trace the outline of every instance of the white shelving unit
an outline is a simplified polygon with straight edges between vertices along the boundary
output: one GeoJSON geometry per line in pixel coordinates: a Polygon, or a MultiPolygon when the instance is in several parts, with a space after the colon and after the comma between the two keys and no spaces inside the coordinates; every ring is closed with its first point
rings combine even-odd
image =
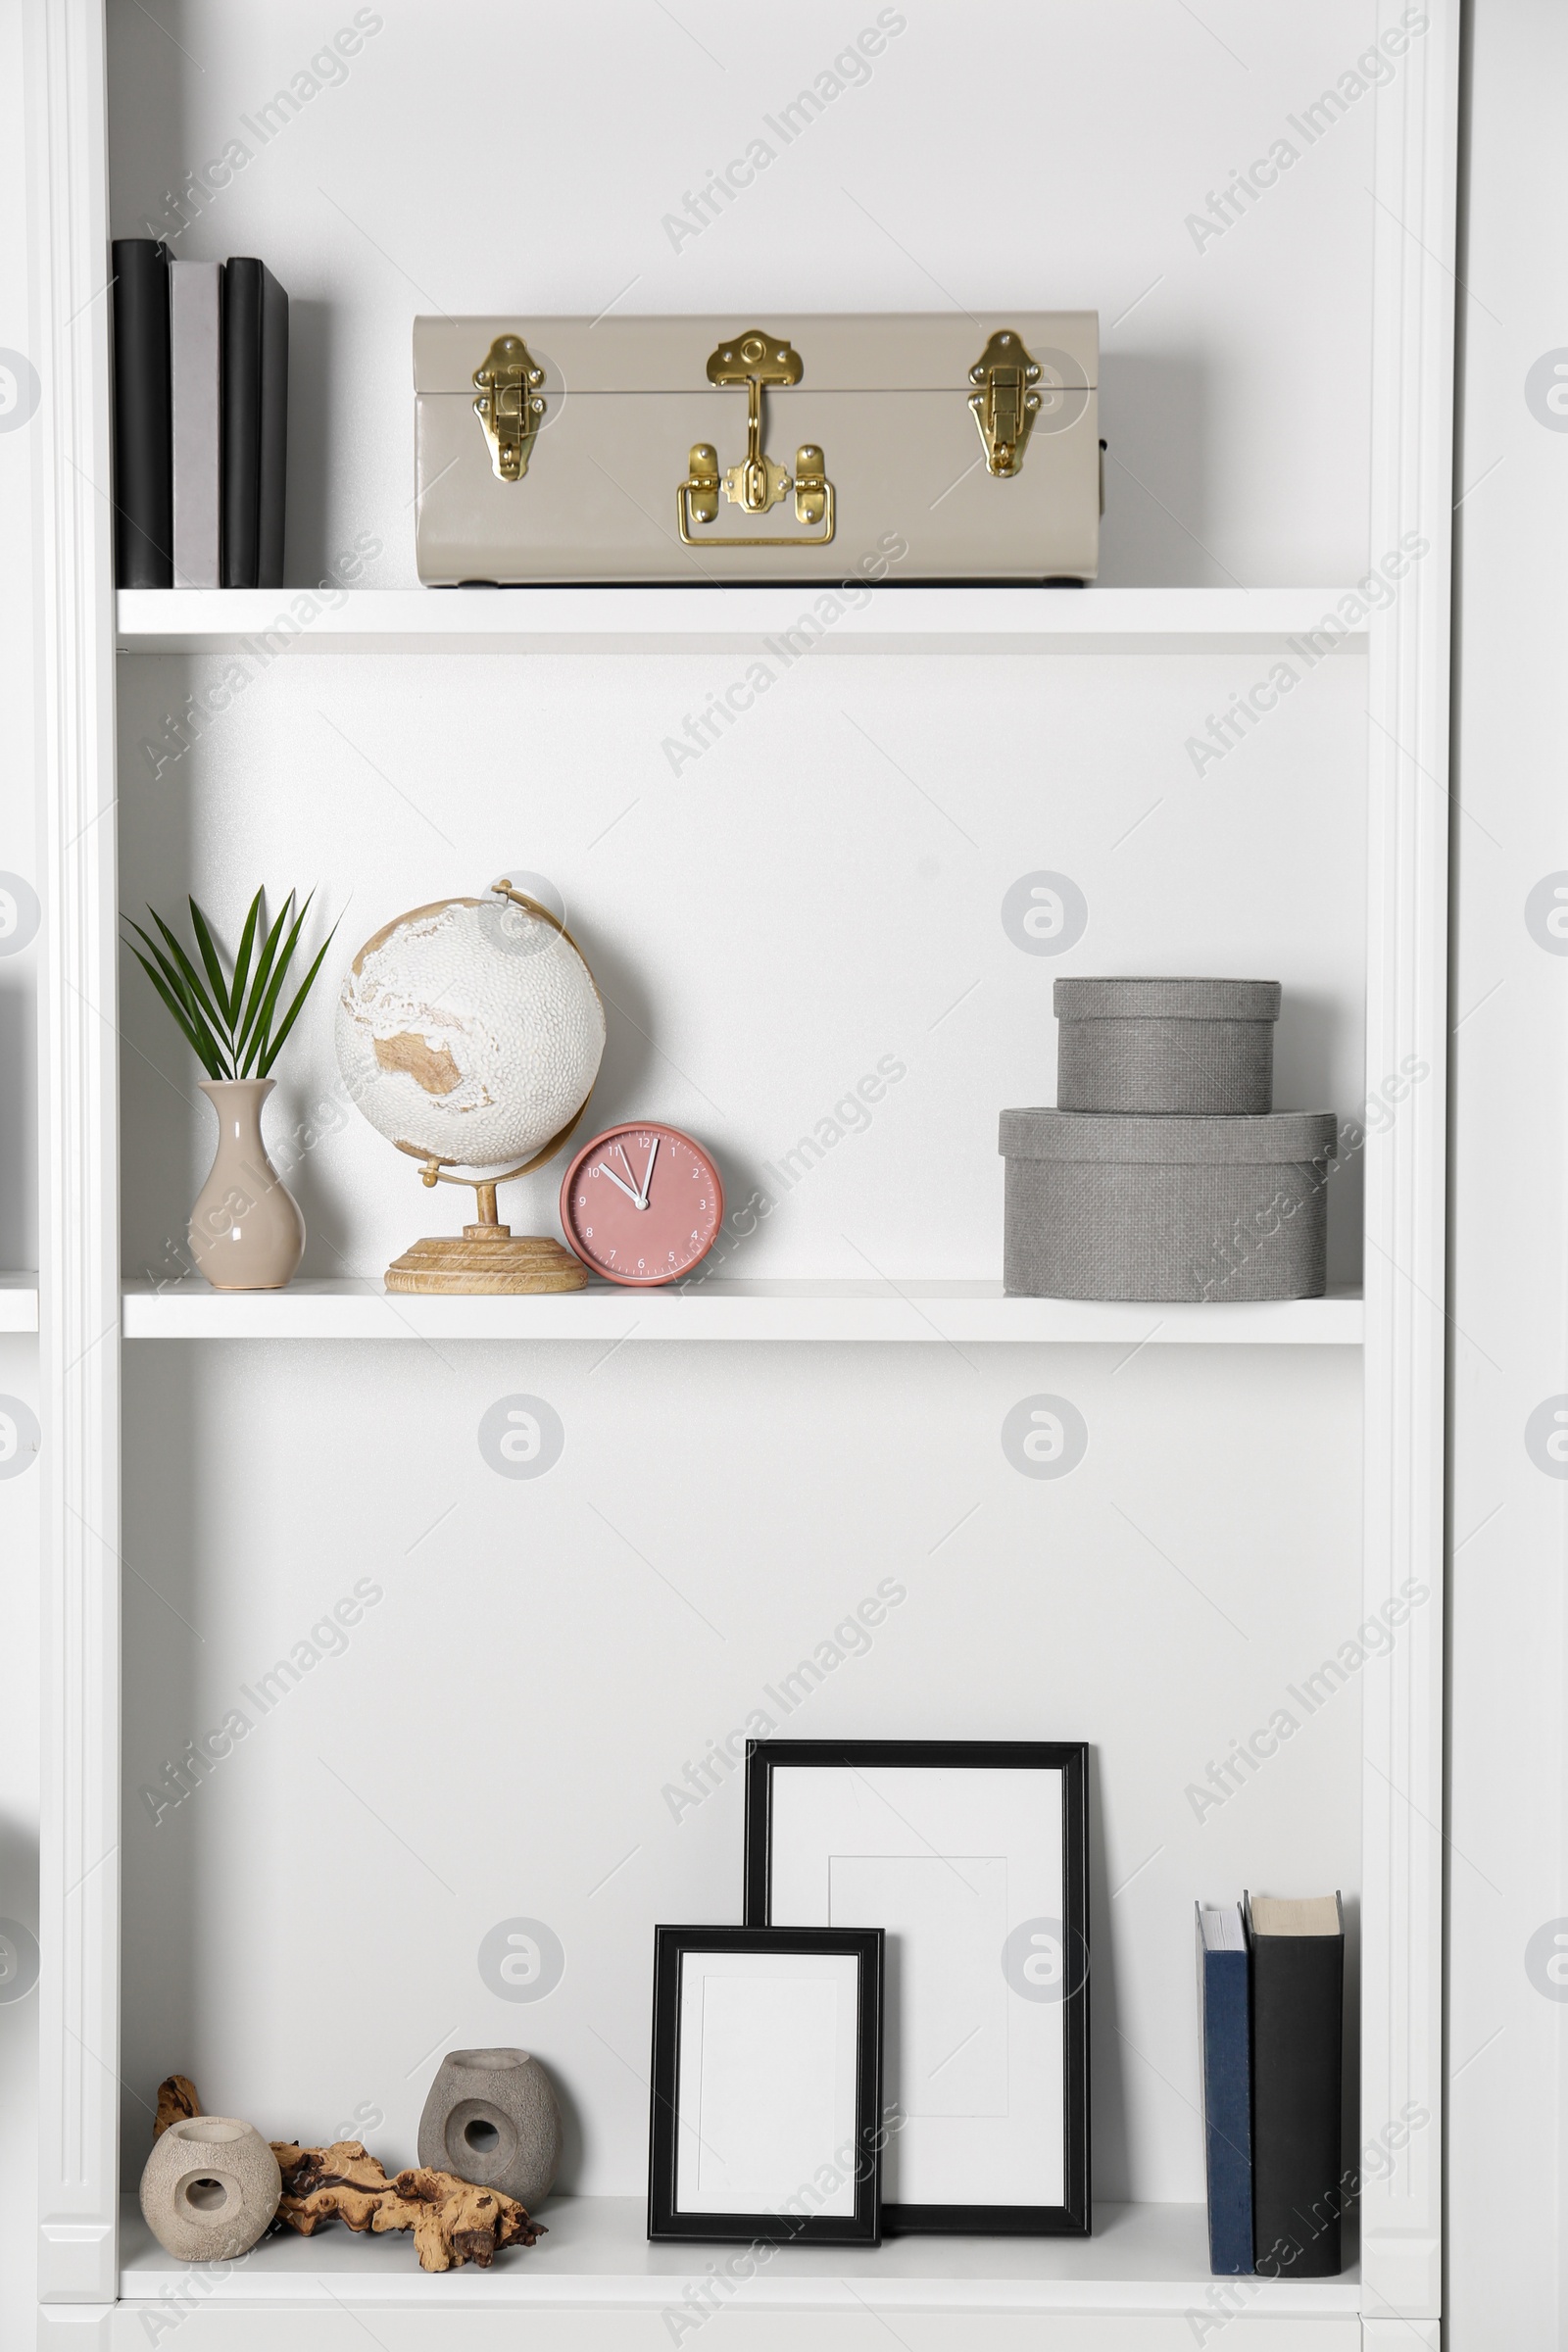
{"type": "MultiPolygon", "coordinates": [[[[1181,2322],[1209,2311],[1205,2212],[1201,2206],[1102,2207],[1092,2241],[900,2238],[874,2250],[801,2250],[749,2284],[748,2307],[818,2326],[823,2313],[875,2317],[895,2332],[909,2319],[964,2326],[983,2313],[1032,2319],[1181,2322]]],[[[688,2285],[706,2275],[707,2250],[649,2244],[640,2199],[556,2199],[540,2210],[549,2227],[529,2265],[430,2278],[412,2272],[395,2240],[346,2241],[343,2231],[269,2241],[241,2268],[213,2279],[210,2304],[216,2312],[231,2301],[330,2310],[340,2297],[362,2300],[367,2282],[387,2314],[423,2310],[447,2325],[460,2308],[522,2315],[613,2313],[648,2324],[681,2308],[688,2285]]],[[[1321,2352],[1359,2342],[1360,2282],[1354,2265],[1340,2278],[1310,2281],[1245,2281],[1240,2307],[1256,2316],[1315,2323],[1308,2341],[1321,2352]]],[[[136,2200],[127,2197],[122,2223],[121,2299],[146,2312],[170,2301],[170,2264],[145,2226],[136,2200]]]]}
{"type": "MultiPolygon", "coordinates": [[[[30,0],[45,865],[41,1272],[0,1284],[0,1329],[40,1328],[46,1713],[39,2298],[48,2352],[126,2352],[187,2327],[193,2352],[654,2352],[716,2250],[648,2248],[637,2186],[650,1921],[738,1910],[739,1818],[724,1790],[694,1822],[670,1821],[659,1788],[843,1610],[842,1578],[899,1575],[911,1591],[871,1655],[845,1668],[816,1717],[823,1733],[984,1730],[1094,1741],[1096,2230],[1085,2241],[901,2240],[866,2254],[785,2256],[711,2322],[731,2352],[1175,2352],[1213,2318],[1234,2352],[1437,2352],[1441,2266],[1442,1375],[1449,414],[1458,0],[1435,0],[1397,74],[1363,99],[1373,204],[1340,131],[1254,221],[1342,276],[1351,248],[1368,254],[1372,556],[1419,540],[1397,593],[1246,585],[1237,576],[1346,579],[1351,551],[1268,562],[1231,506],[1222,562],[1150,491],[1149,541],[1166,572],[1235,584],[1048,590],[884,587],[839,617],[730,765],[660,773],[658,753],[700,663],[767,656],[809,602],[796,589],[417,589],[126,594],[113,589],[106,239],[137,232],[120,192],[131,153],[153,199],[317,21],[191,0],[178,40],[125,0],[30,0]],[[151,891],[319,876],[393,912],[542,839],[600,916],[613,966],[614,1102],[660,1096],[747,1165],[788,1149],[905,1024],[920,1043],[920,1133],[902,1096],[728,1272],[670,1295],[392,1299],[368,1272],[414,1237],[408,1174],[351,1122],[303,1146],[314,1270],[277,1296],[220,1296],[155,1269],[177,1252],[201,1106],[117,985],[119,906],[151,891]],[[996,984],[1000,890],[1066,836],[1101,862],[1095,952],[1155,957],[1194,908],[1192,969],[1258,968],[1274,938],[1317,984],[1293,1050],[1303,1085],[1343,1068],[1347,1028],[1364,1007],[1365,1137],[1334,1216],[1364,1235],[1360,1279],[1277,1307],[1076,1304],[1008,1298],[975,1271],[997,1105],[1032,1080],[1052,968],[1017,956],[996,984]],[[402,2241],[274,2239],[216,2277],[172,2265],[146,2236],[132,2189],[151,2085],[187,2065],[212,2105],[407,2155],[424,2082],[444,2046],[527,2040],[569,2093],[568,2165],[548,2238],[490,2273],[424,2278],[402,2241]],[[1359,2179],[1358,2259],[1340,2278],[1280,2283],[1208,2278],[1193,2115],[1191,1899],[1299,1868],[1346,1886],[1362,2144],[1414,2113],[1398,2162],[1359,2179]],[[169,1756],[357,1575],[375,1577],[384,1607],[292,1700],[287,1740],[263,1726],[168,1824],[141,1804],[169,1756]],[[1399,1641],[1355,1668],[1352,1695],[1197,1834],[1183,1786],[1357,1626],[1418,1587],[1399,1641]],[[1298,741],[1280,723],[1208,776],[1182,750],[1193,728],[1352,603],[1298,741]],[[1089,1399],[1097,1435],[1085,1467],[1058,1486],[1012,1478],[996,1428],[1023,1385],[1089,1399]],[[508,2009],[478,1984],[474,1951],[493,1920],[534,1908],[568,1918],[571,1959],[537,2009],[508,2009]],[[571,1419],[572,1445],[548,1482],[492,1479],[472,1432],[499,1389],[548,1388],[571,1419]],[[149,729],[166,745],[193,682],[236,663],[248,683],[186,754],[142,758],[149,729]],[[927,791],[916,757],[828,737],[878,691],[953,793],[927,791]],[[482,1824],[444,1811],[434,1759],[461,1747],[491,1796],[482,1824]],[[643,760],[668,794],[636,831],[603,772],[643,760]],[[637,995],[638,977],[681,953],[719,976],[706,995],[637,995]],[[303,1953],[357,1997],[323,2019],[303,1953]],[[808,908],[790,961],[769,892],[808,908]],[[963,1027],[971,969],[999,1025],[963,1027]]],[[[493,255],[516,223],[471,216],[464,158],[500,96],[470,22],[388,16],[361,62],[186,249],[262,251],[298,305],[292,454],[305,569],[320,574],[345,509],[327,476],[352,481],[385,539],[412,537],[406,470],[408,312],[500,301],[493,255]],[[387,157],[429,151],[416,209],[372,236],[351,218],[387,157]]],[[[1309,408],[1281,362],[1260,368],[1247,498],[1268,505],[1298,463],[1313,483],[1361,480],[1353,368],[1309,408]]],[[[1393,1],[1262,28],[1249,110],[1223,118],[1223,148],[1396,26],[1393,1]]],[[[1218,353],[1245,343],[1243,231],[1199,259],[1181,296],[1218,353]]],[[[1232,461],[1166,346],[1158,396],[1127,394],[1219,469],[1232,461]]],[[[1128,274],[1125,316],[1163,280],[1119,213],[1074,267],[1128,274]]],[[[694,267],[648,308],[766,309],[756,269],[716,286],[694,267]]],[[[327,1087],[324,1030],[294,1040],[297,1134],[327,1087]]],[[[1104,13],[1084,9],[1088,87],[1110,92],[1104,13]]],[[[1193,154],[1145,219],[1180,222],[1193,154]]],[[[1167,109],[1186,138],[1207,59],[1167,109]]],[[[1135,433],[1111,498],[1145,495],[1135,433]]]]}
{"type": "MultiPolygon", "coordinates": [[[[612,587],[425,590],[335,590],[328,597],[281,592],[121,591],[117,598],[117,647],[121,652],[254,654],[263,660],[302,654],[754,652],[797,628],[810,595],[787,589],[691,586],[671,589],[612,587]]],[[[1365,652],[1366,626],[1346,624],[1335,612],[1345,589],[921,588],[869,589],[818,641],[824,653],[852,656],[870,653],[1154,654],[1284,650],[1289,640],[1322,631],[1325,651],[1365,652]]]]}
{"type": "Polygon", "coordinates": [[[910,1344],[1047,1346],[1100,1344],[1131,1353],[1149,1346],[1360,1346],[1363,1329],[1362,1300],[1346,1292],[1315,1299],[1253,1304],[1153,1305],[1004,1298],[1000,1284],[869,1281],[750,1283],[717,1279],[673,1292],[631,1293],[595,1280],[584,1293],[556,1297],[440,1298],[388,1295],[377,1283],[305,1278],[276,1294],[219,1294],[187,1284],[162,1291],[127,1285],[122,1326],[126,1339],[425,1339],[910,1344]]]}
{"type": "Polygon", "coordinates": [[[32,1334],[38,1331],[38,1288],[36,1274],[21,1273],[17,1274],[0,1274],[0,1334],[32,1334]]]}

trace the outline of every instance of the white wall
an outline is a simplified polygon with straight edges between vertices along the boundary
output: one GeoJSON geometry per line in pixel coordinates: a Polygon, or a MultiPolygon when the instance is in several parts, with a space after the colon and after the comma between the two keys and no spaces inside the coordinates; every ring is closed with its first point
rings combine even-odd
{"type": "Polygon", "coordinates": [[[1465,285],[1460,532],[1456,865],[1452,1346],[1454,1558],[1451,1580],[1452,1780],[1449,1869],[1449,2342],[1455,2352],[1556,2352],[1568,2324],[1563,2278],[1568,1989],[1545,1972],[1558,1931],[1567,1936],[1563,1589],[1567,1489],[1542,1443],[1568,1389],[1568,1256],[1563,1216],[1568,974],[1561,939],[1543,922],[1568,870],[1562,697],[1568,560],[1568,414],[1544,402],[1541,381],[1568,353],[1562,260],[1568,225],[1560,128],[1568,99],[1568,20],[1543,0],[1475,9],[1469,235],[1459,270],[1465,285]]]}

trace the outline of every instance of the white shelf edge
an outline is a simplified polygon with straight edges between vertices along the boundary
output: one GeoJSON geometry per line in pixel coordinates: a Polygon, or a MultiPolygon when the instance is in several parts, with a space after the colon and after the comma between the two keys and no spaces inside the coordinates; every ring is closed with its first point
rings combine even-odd
{"type": "MultiPolygon", "coordinates": [[[[680,2306],[685,2289],[725,2259],[722,2245],[649,2245],[640,2198],[565,2198],[541,2209],[548,2232],[534,2251],[508,2250],[488,2272],[421,2273],[406,2236],[355,2237],[335,2223],[309,2240],[280,2233],[227,2272],[213,2264],[194,2274],[163,2253],[151,2237],[134,2197],[122,2200],[120,2297],[126,2305],[176,2302],[195,2275],[209,2315],[289,2304],[394,2304],[446,2313],[461,2305],[539,2311],[657,2312],[680,2306]]],[[[1208,2273],[1203,2206],[1106,2205],[1091,2238],[896,2238],[874,2248],[839,2250],[785,2248],[743,2284],[726,2308],[736,2312],[840,2310],[895,2313],[1119,2313],[1174,2316],[1207,2311],[1208,2273]]],[[[1252,2282],[1248,2312],[1258,2317],[1351,2316],[1362,2306],[1358,2275],[1353,2269],[1335,2279],[1252,2282]]]]}
{"type": "Polygon", "coordinates": [[[868,1281],[744,1283],[714,1280],[688,1291],[628,1292],[598,1283],[566,1296],[460,1298],[387,1296],[377,1281],[301,1280],[276,1293],[215,1293],[195,1280],[160,1289],[144,1282],[123,1290],[122,1328],[126,1339],[572,1340],[606,1343],[697,1342],[1113,1345],[1134,1352],[1149,1345],[1359,1346],[1363,1333],[1359,1294],[1338,1290],[1322,1298],[1250,1304],[1141,1304],[1004,1298],[1000,1284],[917,1281],[893,1285],[868,1281]]]}
{"type": "Polygon", "coordinates": [[[334,606],[308,588],[256,591],[119,591],[116,644],[121,652],[209,652],[247,657],[264,667],[281,656],[357,653],[640,653],[773,650],[786,667],[804,655],[917,652],[1148,653],[1259,649],[1329,626],[1343,631],[1333,650],[1365,652],[1366,625],[1348,627],[1334,615],[1346,588],[1196,589],[985,587],[895,587],[865,592],[865,602],[821,624],[811,610],[832,585],[803,582],[796,586],[691,588],[610,586],[338,591],[334,606]]]}
{"type": "Polygon", "coordinates": [[[38,1275],[34,1272],[0,1273],[0,1335],[36,1334],[39,1327],[38,1275]]]}

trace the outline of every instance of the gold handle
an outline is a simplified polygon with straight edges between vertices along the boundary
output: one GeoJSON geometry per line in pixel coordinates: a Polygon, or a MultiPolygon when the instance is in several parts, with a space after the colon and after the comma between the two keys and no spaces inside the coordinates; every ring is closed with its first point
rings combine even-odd
{"type": "Polygon", "coordinates": [[[822,527],[793,535],[697,536],[689,525],[694,521],[700,524],[715,519],[717,509],[717,478],[716,462],[710,473],[698,467],[698,455],[710,459],[714,456],[710,445],[699,445],[693,452],[693,472],[677,486],[677,512],[682,544],[715,551],[732,548],[769,547],[780,548],[827,544],[834,539],[836,525],[834,484],[820,476],[811,487],[796,479],[796,513],[802,519],[821,520],[822,527]]]}
{"type": "Polygon", "coordinates": [[[825,475],[823,452],[817,445],[802,445],[797,452],[794,477],[769,458],[762,449],[762,395],[764,386],[794,386],[803,378],[802,361],[787,341],[755,328],[716,349],[708,362],[708,379],[716,386],[746,387],[748,406],[746,458],[722,473],[723,496],[750,516],[763,516],[794,488],[796,519],[811,527],[796,535],[696,537],[692,526],[710,526],[717,519],[720,478],[715,447],[705,443],[691,446],[688,476],[677,487],[677,514],[681,540],[686,546],[736,547],[779,547],[827,544],[835,531],[834,488],[825,475]]]}

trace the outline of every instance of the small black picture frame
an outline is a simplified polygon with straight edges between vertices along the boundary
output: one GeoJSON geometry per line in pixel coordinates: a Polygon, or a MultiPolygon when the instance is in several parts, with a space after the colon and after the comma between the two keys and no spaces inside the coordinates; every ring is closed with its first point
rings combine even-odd
{"type": "Polygon", "coordinates": [[[887,2130],[883,2186],[884,2234],[1090,2235],[1092,2229],[1090,2158],[1087,1745],[1075,1742],[965,1740],[766,1741],[747,1743],[745,1911],[752,1926],[876,1920],[888,1932],[884,2094],[887,2130]],[[983,2021],[965,2042],[970,2016],[983,2021]]]}
{"type": "Polygon", "coordinates": [[[656,1928],[648,2229],[650,2240],[876,2245],[881,2236],[881,2077],[884,1936],[878,1929],[662,1926],[656,1928]]]}

